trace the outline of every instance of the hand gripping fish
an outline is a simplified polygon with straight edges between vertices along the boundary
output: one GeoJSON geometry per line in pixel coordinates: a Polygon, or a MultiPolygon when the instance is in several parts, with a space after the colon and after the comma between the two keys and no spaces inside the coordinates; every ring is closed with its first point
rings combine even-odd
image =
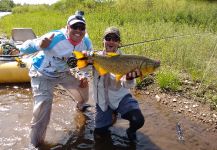
{"type": "Polygon", "coordinates": [[[109,53],[106,55],[99,55],[95,53],[91,56],[84,56],[83,52],[75,51],[73,52],[77,60],[77,67],[80,69],[86,67],[88,64],[88,60],[93,60],[93,65],[98,72],[100,76],[107,74],[107,73],[111,73],[115,74],[116,78],[116,81],[119,81],[122,77],[123,76],[130,72],[136,70],[134,69],[139,69],[141,73],[141,77],[143,77],[155,71],[160,65],[160,61],[153,60],[149,58],[143,56],[133,55],[122,55],[115,53],[109,53]]]}

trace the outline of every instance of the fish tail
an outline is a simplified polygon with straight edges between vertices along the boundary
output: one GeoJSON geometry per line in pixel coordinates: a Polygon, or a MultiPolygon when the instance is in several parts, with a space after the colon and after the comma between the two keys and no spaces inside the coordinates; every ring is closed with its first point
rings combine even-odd
{"type": "Polygon", "coordinates": [[[88,64],[87,58],[83,53],[78,51],[74,51],[73,54],[74,54],[76,59],[77,59],[77,67],[80,69],[85,67],[89,65],[88,64]]]}

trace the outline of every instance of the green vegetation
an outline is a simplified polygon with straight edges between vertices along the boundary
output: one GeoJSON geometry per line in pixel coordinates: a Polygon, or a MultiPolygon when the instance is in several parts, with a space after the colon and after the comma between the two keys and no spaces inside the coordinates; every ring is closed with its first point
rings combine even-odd
{"type": "MultiPolygon", "coordinates": [[[[3,17],[0,21],[0,32],[3,32],[10,36],[11,29],[15,27],[31,27],[35,31],[37,35],[41,35],[51,30],[58,29],[65,26],[68,16],[72,14],[79,9],[85,11],[85,17],[87,21],[87,30],[90,37],[96,50],[102,49],[102,36],[106,27],[111,26],[116,26],[120,28],[123,37],[122,42],[123,45],[131,43],[171,36],[178,36],[175,38],[165,39],[132,46],[128,47],[122,48],[126,53],[132,53],[149,57],[161,60],[161,70],[157,74],[157,82],[161,88],[176,90],[180,88],[179,82],[182,71],[187,72],[189,80],[198,81],[203,85],[212,85],[217,86],[217,58],[217,9],[217,5],[216,1],[202,0],[105,0],[102,2],[91,0],[62,0],[50,6],[46,5],[26,5],[13,8],[13,14],[3,17]]],[[[216,102],[216,98],[214,96],[213,101],[216,102]]]]}
{"type": "Polygon", "coordinates": [[[157,74],[156,80],[161,89],[176,91],[178,91],[180,88],[180,80],[178,76],[178,73],[173,70],[167,69],[165,69],[161,71],[157,74]]]}
{"type": "Polygon", "coordinates": [[[13,10],[12,9],[15,5],[13,1],[14,0],[0,0],[0,11],[4,12],[9,11],[13,10]]]}

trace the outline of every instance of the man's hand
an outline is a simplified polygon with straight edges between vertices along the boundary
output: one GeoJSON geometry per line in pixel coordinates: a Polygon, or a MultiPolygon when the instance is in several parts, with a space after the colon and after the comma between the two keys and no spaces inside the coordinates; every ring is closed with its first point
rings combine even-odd
{"type": "Polygon", "coordinates": [[[43,50],[44,49],[49,47],[52,40],[55,34],[54,33],[49,37],[48,38],[46,37],[41,41],[40,46],[43,50]]]}
{"type": "Polygon", "coordinates": [[[135,69],[135,70],[130,72],[126,74],[126,80],[133,80],[133,79],[138,77],[141,76],[141,73],[139,69],[135,69]]]}
{"type": "Polygon", "coordinates": [[[93,59],[90,57],[93,56],[93,51],[91,51],[83,50],[82,52],[85,57],[89,57],[87,61],[89,65],[92,65],[93,63],[93,59]]]}

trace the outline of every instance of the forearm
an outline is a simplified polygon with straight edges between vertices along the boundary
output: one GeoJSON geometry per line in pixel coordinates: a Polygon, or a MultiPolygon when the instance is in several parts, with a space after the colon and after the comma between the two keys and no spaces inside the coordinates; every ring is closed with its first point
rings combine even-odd
{"type": "Polygon", "coordinates": [[[39,41],[37,40],[29,40],[25,41],[22,45],[19,50],[20,50],[21,54],[31,54],[36,52],[40,50],[39,43],[39,41]]]}

